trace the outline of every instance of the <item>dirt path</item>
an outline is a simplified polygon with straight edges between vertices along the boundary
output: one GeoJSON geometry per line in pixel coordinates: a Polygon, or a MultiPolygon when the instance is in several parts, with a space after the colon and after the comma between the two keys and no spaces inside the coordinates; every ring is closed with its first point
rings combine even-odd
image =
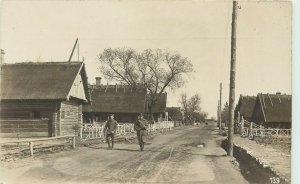
{"type": "Polygon", "coordinates": [[[230,159],[226,157],[224,150],[215,142],[220,138],[213,125],[202,127],[186,127],[155,136],[154,139],[146,140],[150,144],[145,145],[145,151],[141,153],[138,149],[138,145],[128,143],[116,144],[116,150],[107,150],[105,144],[98,144],[77,148],[76,150],[46,155],[33,159],[26,159],[15,162],[8,162],[1,166],[1,177],[0,181],[6,184],[15,183],[84,183],[155,183],[159,182],[170,183],[219,183],[242,184],[247,182],[236,168],[230,163],[230,159]],[[203,143],[206,145],[202,148],[197,148],[196,146],[203,143]]]}

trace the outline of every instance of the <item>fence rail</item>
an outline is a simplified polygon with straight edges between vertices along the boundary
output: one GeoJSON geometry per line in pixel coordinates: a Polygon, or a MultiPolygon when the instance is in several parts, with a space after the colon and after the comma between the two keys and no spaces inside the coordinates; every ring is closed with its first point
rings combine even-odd
{"type": "MultiPolygon", "coordinates": [[[[47,141],[63,139],[72,139],[72,147],[74,150],[76,143],[76,136],[74,135],[67,135],[65,136],[61,136],[45,138],[34,139],[20,140],[10,141],[6,141],[0,142],[1,147],[4,146],[6,146],[14,144],[18,146],[19,148],[20,144],[24,144],[29,143],[27,145],[30,151],[30,155],[32,158],[34,153],[34,149],[41,147],[39,146],[41,145],[35,145],[36,142],[47,141]]],[[[58,143],[55,143],[52,145],[56,145],[58,143]]]]}
{"type": "MultiPolygon", "coordinates": [[[[104,136],[105,131],[104,128],[105,125],[99,125],[85,124],[85,125],[81,127],[80,135],[81,139],[86,140],[91,139],[104,138],[105,134],[104,136]]],[[[163,121],[159,122],[155,122],[154,124],[148,124],[147,131],[149,133],[155,131],[164,131],[171,130],[174,126],[174,122],[172,121],[163,121]]],[[[119,136],[125,135],[130,133],[134,133],[135,132],[133,123],[119,123],[117,127],[116,135],[119,136]]]]}
{"type": "Polygon", "coordinates": [[[252,128],[252,129],[244,127],[241,131],[241,135],[244,136],[253,138],[251,137],[290,137],[291,135],[291,129],[274,129],[252,128]]]}

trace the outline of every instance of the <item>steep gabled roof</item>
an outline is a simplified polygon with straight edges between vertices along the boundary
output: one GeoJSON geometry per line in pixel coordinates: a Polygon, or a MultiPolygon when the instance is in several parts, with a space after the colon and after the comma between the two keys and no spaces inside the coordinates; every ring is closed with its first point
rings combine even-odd
{"type": "Polygon", "coordinates": [[[142,86],[138,85],[135,89],[131,86],[127,85],[102,85],[98,86],[92,85],[91,87],[90,85],[91,101],[92,101],[90,105],[83,105],[83,112],[103,112],[126,113],[141,113],[145,112],[146,98],[146,89],[142,86]]]}
{"type": "Polygon", "coordinates": [[[252,115],[254,108],[256,100],[256,96],[246,96],[240,95],[240,97],[237,105],[235,109],[235,113],[237,117],[237,113],[240,112],[240,116],[241,115],[245,118],[247,119],[248,117],[249,119],[253,116],[252,115]]]}
{"type": "Polygon", "coordinates": [[[280,94],[258,94],[257,99],[258,97],[257,103],[259,103],[260,108],[262,108],[265,120],[265,122],[291,122],[292,112],[292,95],[280,94]]]}
{"type": "Polygon", "coordinates": [[[82,62],[23,62],[25,63],[6,64],[1,66],[1,84],[0,99],[3,100],[64,100],[69,98],[69,93],[77,74],[81,75],[85,93],[86,98],[89,100],[88,85],[86,73],[84,65],[82,62]]]}

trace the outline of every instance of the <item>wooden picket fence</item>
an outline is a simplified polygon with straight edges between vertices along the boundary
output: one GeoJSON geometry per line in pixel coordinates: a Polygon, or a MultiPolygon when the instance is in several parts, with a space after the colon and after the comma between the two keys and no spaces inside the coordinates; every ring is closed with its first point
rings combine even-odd
{"type": "Polygon", "coordinates": [[[172,121],[163,121],[159,122],[155,122],[154,124],[150,124],[148,127],[147,132],[148,130],[148,133],[155,131],[162,131],[162,132],[170,130],[173,128],[174,128],[174,122],[172,121]]]}
{"type": "Polygon", "coordinates": [[[252,122],[247,122],[246,120],[242,120],[241,123],[240,132],[241,136],[246,137],[251,137],[249,138],[258,137],[290,137],[291,135],[291,129],[287,129],[271,128],[266,128],[261,125],[258,125],[252,122]]]}
{"type": "Polygon", "coordinates": [[[244,127],[241,131],[241,135],[244,137],[251,137],[249,138],[258,137],[290,137],[291,135],[291,129],[276,129],[274,128],[270,129],[256,128],[252,128],[244,127]]]}
{"type": "MultiPolygon", "coordinates": [[[[80,136],[82,140],[87,140],[91,139],[104,138],[104,128],[105,124],[100,125],[96,124],[96,125],[89,124],[85,124],[85,125],[81,127],[80,132],[80,136]]],[[[153,124],[148,124],[148,125],[147,129],[148,133],[155,131],[160,131],[164,132],[172,129],[173,127],[174,129],[174,122],[172,121],[162,121],[160,122],[156,122],[153,124]]],[[[135,133],[134,126],[134,124],[132,123],[119,123],[117,128],[116,135],[117,136],[121,136],[132,133],[135,133]]]]}

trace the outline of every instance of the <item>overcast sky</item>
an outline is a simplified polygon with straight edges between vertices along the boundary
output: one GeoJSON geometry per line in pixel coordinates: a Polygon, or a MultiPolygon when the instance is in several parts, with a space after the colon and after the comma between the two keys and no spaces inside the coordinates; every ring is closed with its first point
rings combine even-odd
{"type": "MultiPolygon", "coordinates": [[[[95,83],[95,76],[101,76],[97,59],[97,55],[102,52],[105,48],[130,47],[140,51],[149,48],[159,48],[177,51],[191,60],[195,68],[195,73],[189,77],[188,81],[184,87],[173,92],[168,92],[168,106],[178,106],[179,97],[181,93],[185,92],[189,95],[199,93],[202,98],[202,109],[212,116],[216,116],[217,106],[219,95],[219,83],[223,82],[223,102],[228,101],[229,91],[230,47],[232,1],[206,1],[202,0],[186,1],[86,1],[7,1],[2,1],[0,12],[0,47],[6,51],[5,62],[10,63],[29,61],[67,61],[76,38],[79,37],[80,58],[84,56],[90,84],[95,83]]],[[[238,10],[237,29],[237,56],[236,79],[236,103],[240,94],[249,95],[256,95],[261,92],[266,93],[275,93],[279,91],[283,93],[291,94],[291,2],[283,1],[243,1],[239,3],[242,8],[238,10]]],[[[72,59],[77,61],[77,52],[72,59]]]]}

